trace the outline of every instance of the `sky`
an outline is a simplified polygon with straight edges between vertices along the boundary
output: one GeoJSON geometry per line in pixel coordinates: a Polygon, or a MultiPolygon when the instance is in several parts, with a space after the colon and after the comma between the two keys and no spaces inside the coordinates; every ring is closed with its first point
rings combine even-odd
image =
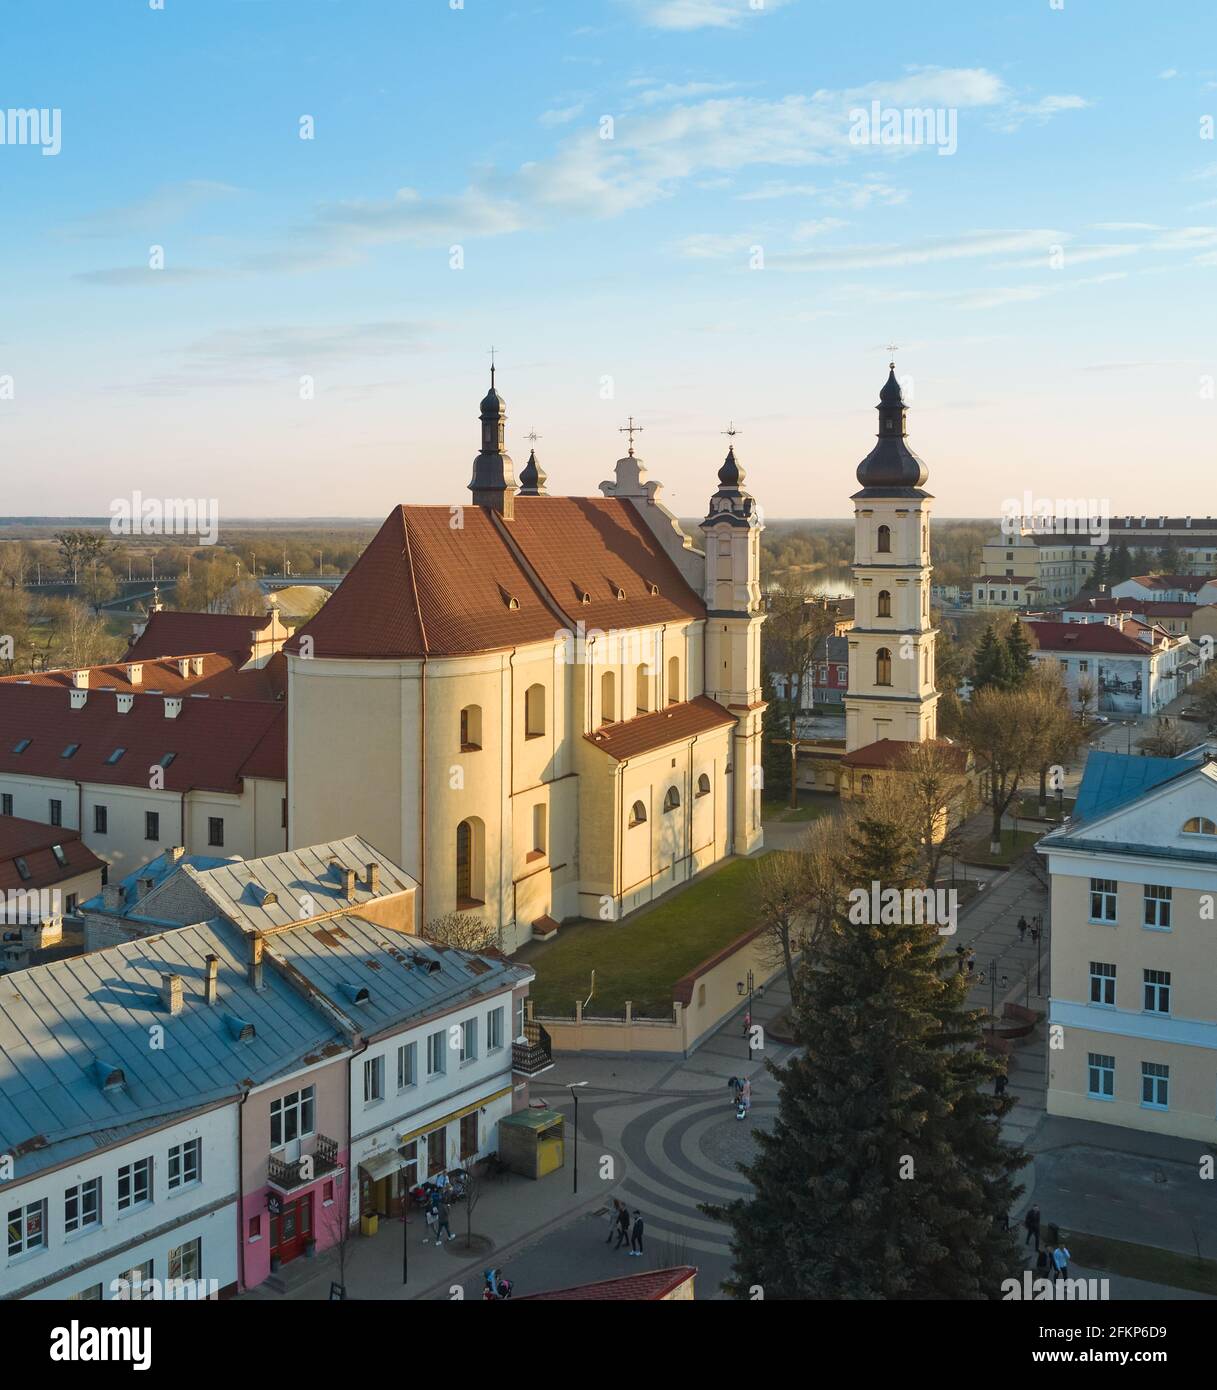
{"type": "Polygon", "coordinates": [[[0,434],[5,514],[106,514],[117,497],[214,497],[223,516],[383,516],[395,503],[465,501],[493,344],[517,471],[534,443],[554,493],[593,494],[622,452],[628,416],[644,426],[635,447],[678,515],[703,513],[732,427],[748,483],[769,517],[848,516],[856,464],[869,451],[891,343],[910,398],[910,443],[925,460],[940,516],[996,516],[1010,497],[1095,499],[1120,513],[1216,513],[1214,279],[1217,274],[1217,10],[1209,0],[921,0],[534,0],[0,0],[0,113],[45,107],[44,150],[0,124],[0,434]],[[918,110],[933,113],[932,140],[916,144],[918,110]]]}

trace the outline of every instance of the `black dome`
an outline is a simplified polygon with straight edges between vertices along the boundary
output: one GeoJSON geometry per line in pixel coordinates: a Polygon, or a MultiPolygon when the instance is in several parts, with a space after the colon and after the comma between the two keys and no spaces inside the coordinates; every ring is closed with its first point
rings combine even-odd
{"type": "Polygon", "coordinates": [[[878,444],[858,466],[856,476],[864,490],[918,489],[928,478],[928,467],[908,446],[906,440],[906,408],[899,383],[896,378],[893,365],[880,394],[878,444]]]}

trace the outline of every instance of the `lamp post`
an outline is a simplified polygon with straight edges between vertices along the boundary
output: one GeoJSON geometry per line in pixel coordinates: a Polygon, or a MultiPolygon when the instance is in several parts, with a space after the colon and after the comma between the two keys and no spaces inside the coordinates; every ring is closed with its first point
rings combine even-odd
{"type": "Polygon", "coordinates": [[[742,981],[737,982],[737,992],[742,998],[746,989],[748,997],[748,1006],[744,1020],[744,1029],[748,1052],[748,1061],[752,1061],[751,1033],[752,1015],[752,1005],[754,990],[754,975],[752,969],[747,972],[746,983],[742,981]]]}
{"type": "Polygon", "coordinates": [[[573,1194],[577,1195],[578,1185],[578,1089],[589,1085],[586,1081],[574,1083],[567,1083],[572,1095],[574,1103],[574,1148],[573,1171],[573,1194]]]}
{"type": "Polygon", "coordinates": [[[408,1229],[409,1190],[405,1178],[406,1168],[402,1167],[399,1171],[401,1214],[403,1232],[402,1253],[402,1278],[403,1286],[408,1285],[408,1246],[409,1242],[408,1229]]]}

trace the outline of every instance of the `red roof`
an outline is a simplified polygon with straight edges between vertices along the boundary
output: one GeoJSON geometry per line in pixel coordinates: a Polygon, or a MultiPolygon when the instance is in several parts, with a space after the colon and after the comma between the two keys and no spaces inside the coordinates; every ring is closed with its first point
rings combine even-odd
{"type": "Polygon", "coordinates": [[[17,817],[3,816],[0,820],[0,890],[45,888],[87,872],[101,869],[104,863],[80,840],[80,831],[17,817]],[[22,877],[15,862],[18,856],[25,861],[30,877],[22,877]],[[61,865],[52,850],[58,846],[67,862],[61,865]]]}
{"type": "MultiPolygon", "coordinates": [[[[916,745],[908,741],[885,738],[859,747],[848,753],[841,760],[842,765],[865,768],[890,768],[896,765],[901,755],[908,749],[916,745]]],[[[966,750],[960,745],[941,739],[933,741],[944,750],[954,754],[960,771],[965,770],[967,759],[966,750]]]]}
{"type": "Polygon", "coordinates": [[[705,615],[704,606],[652,535],[631,503],[623,499],[517,497],[511,522],[480,507],[397,507],[331,598],[285,647],[298,653],[303,636],[312,636],[317,657],[382,659],[475,653],[549,639],[582,620],[589,628],[634,627],[705,615]]]}
{"type": "Polygon", "coordinates": [[[1043,650],[1062,652],[1077,651],[1146,655],[1152,654],[1153,648],[1147,643],[1105,623],[1077,623],[1032,621],[1026,623],[1037,646],[1043,650]]]}
{"type": "Polygon", "coordinates": [[[1207,584],[1214,582],[1211,576],[1156,574],[1132,576],[1129,581],[1150,589],[1180,589],[1190,592],[1197,592],[1207,584]]]}
{"type": "Polygon", "coordinates": [[[257,764],[258,770],[247,775],[286,777],[285,756],[279,773],[271,772],[273,742],[262,746],[269,732],[287,717],[283,703],[203,698],[187,695],[181,698],[181,713],[174,719],[165,717],[166,698],[147,694],[134,695],[130,712],[119,714],[116,694],[91,690],[82,709],[71,709],[69,692],[42,685],[0,684],[0,771],[11,774],[148,788],[150,768],[171,752],[176,755],[164,769],[164,788],[174,791],[197,789],[238,791],[247,758],[257,764]],[[119,746],[126,750],[116,763],[106,761],[119,746]],[[70,744],[80,745],[70,757],[62,756],[70,744]],[[26,739],[30,742],[21,753],[13,749],[26,739]]]}
{"type": "Polygon", "coordinates": [[[165,609],[152,612],[141,635],[131,643],[123,660],[149,659],[195,653],[245,651],[247,660],[256,633],[260,635],[272,622],[271,614],[249,615],[200,613],[165,609]]]}
{"type": "Polygon", "coordinates": [[[699,1270],[692,1266],[679,1266],[634,1274],[577,1286],[518,1296],[513,1301],[541,1300],[558,1301],[659,1301],[696,1276],[699,1270]]]}
{"type": "Polygon", "coordinates": [[[690,701],[671,705],[661,710],[618,723],[607,725],[583,737],[619,762],[705,732],[736,723],[736,717],[709,697],[699,696],[690,701]]]}
{"type": "Polygon", "coordinates": [[[160,694],[205,693],[215,698],[273,700],[282,698],[286,672],[284,658],[278,653],[262,668],[240,669],[250,655],[247,649],[228,652],[183,653],[180,657],[146,659],[82,668],[72,668],[0,677],[0,682],[46,686],[68,689],[75,687],[74,669],[88,669],[90,691],[156,692],[160,694]],[[179,660],[189,662],[187,673],[183,675],[178,664],[179,660]],[[132,683],[133,668],[139,671],[139,683],[132,683]],[[195,662],[202,662],[201,673],[195,674],[195,662]]]}

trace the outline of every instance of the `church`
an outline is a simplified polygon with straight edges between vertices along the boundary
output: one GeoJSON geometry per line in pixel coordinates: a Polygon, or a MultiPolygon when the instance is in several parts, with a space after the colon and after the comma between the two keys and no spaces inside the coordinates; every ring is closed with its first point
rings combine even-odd
{"type": "MultiPolygon", "coordinates": [[[[731,443],[695,544],[665,505],[632,444],[596,497],[552,497],[534,449],[518,479],[505,442],[506,407],[491,370],[491,388],[480,404],[481,448],[474,461],[468,501],[455,506],[396,506],[331,600],[284,647],[288,665],[288,844],[307,844],[359,834],[420,881],[419,926],[458,910],[482,916],[507,952],[575,917],[615,920],[731,854],[751,854],[762,846],[760,516],[731,443]]],[[[889,466],[876,479],[873,573],[900,593],[914,581],[919,502],[886,498],[889,466]]],[[[857,708],[858,729],[878,728],[872,706],[907,730],[912,708],[934,712],[924,690],[902,682],[857,708]]],[[[917,628],[916,596],[901,626],[917,628]]]]}

